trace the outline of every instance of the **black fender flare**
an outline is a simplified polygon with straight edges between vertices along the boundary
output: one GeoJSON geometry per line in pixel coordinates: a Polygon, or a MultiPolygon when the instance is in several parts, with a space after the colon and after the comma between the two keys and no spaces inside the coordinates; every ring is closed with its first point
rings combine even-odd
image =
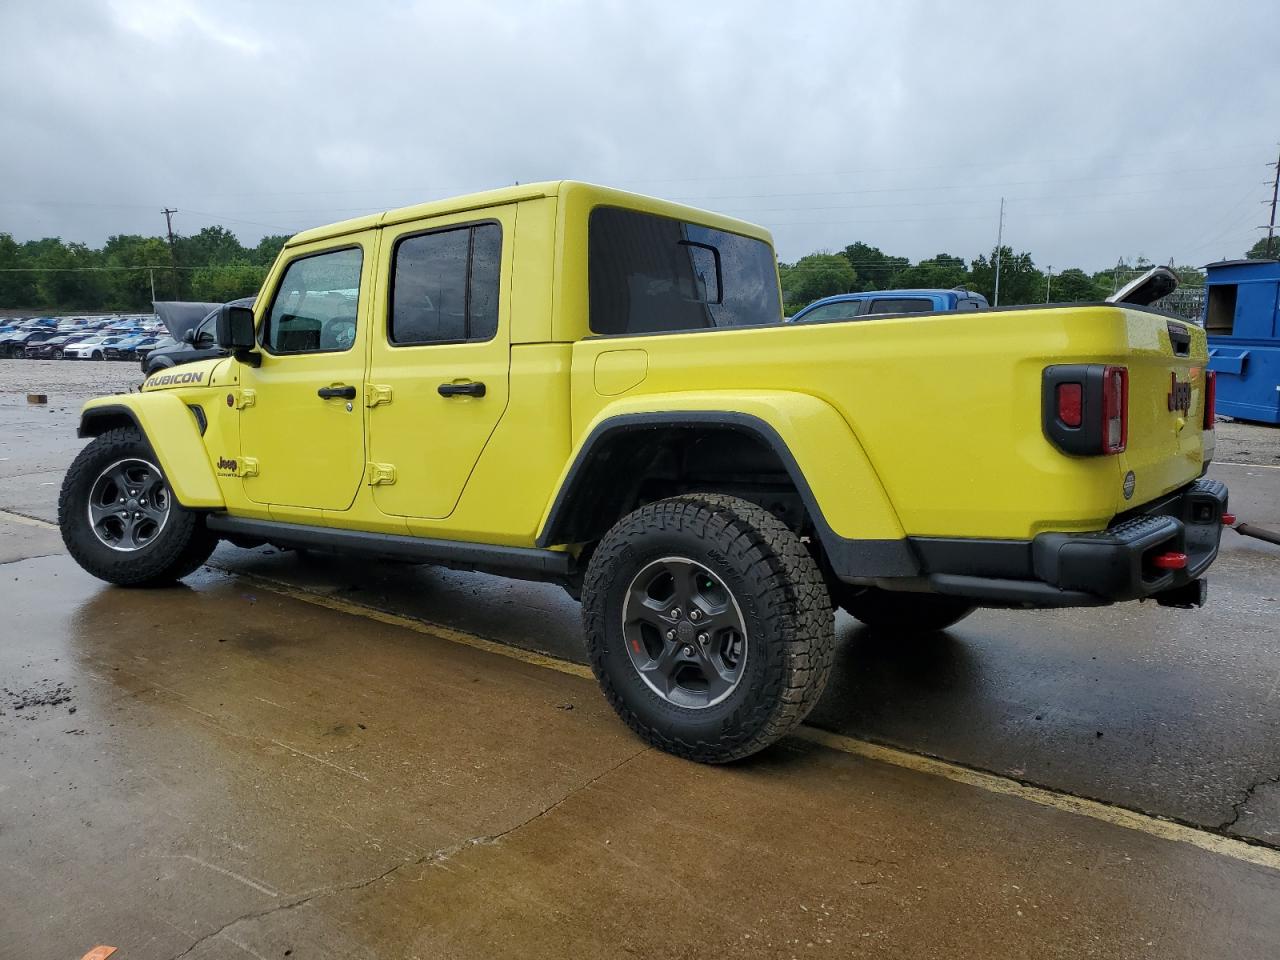
{"type": "Polygon", "coordinates": [[[701,427],[734,431],[751,437],[771,449],[785,468],[803,503],[834,572],[842,579],[858,577],[907,577],[920,575],[921,566],[907,539],[848,539],[837,534],[828,523],[798,462],[783,438],[771,424],[754,415],[727,411],[695,410],[624,414],[600,422],[584,441],[555,498],[535,544],[543,548],[570,541],[577,501],[591,482],[591,465],[602,450],[623,434],[673,428],[684,429],[701,427]]]}

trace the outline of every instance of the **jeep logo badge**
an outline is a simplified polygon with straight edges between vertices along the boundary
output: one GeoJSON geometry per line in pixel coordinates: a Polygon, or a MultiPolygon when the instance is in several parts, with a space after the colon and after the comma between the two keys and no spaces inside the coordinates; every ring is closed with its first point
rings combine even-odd
{"type": "Polygon", "coordinates": [[[226,471],[234,474],[237,470],[238,466],[237,460],[233,459],[227,459],[220,456],[217,462],[217,469],[220,471],[226,471]]]}
{"type": "Polygon", "coordinates": [[[1178,382],[1176,373],[1171,373],[1171,387],[1168,397],[1168,408],[1170,412],[1179,411],[1185,416],[1189,412],[1191,404],[1191,386],[1189,381],[1178,382]]]}

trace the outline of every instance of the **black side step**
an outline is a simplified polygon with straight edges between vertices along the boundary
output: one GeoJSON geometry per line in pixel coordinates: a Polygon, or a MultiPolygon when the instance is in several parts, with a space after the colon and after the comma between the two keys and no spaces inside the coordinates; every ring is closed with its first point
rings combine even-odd
{"type": "Polygon", "coordinates": [[[359,531],[236,517],[223,513],[213,513],[206,516],[207,527],[218,533],[267,542],[284,547],[322,550],[446,566],[451,568],[487,572],[520,579],[559,582],[570,577],[574,569],[574,558],[566,552],[544,549],[503,546],[359,531]]]}

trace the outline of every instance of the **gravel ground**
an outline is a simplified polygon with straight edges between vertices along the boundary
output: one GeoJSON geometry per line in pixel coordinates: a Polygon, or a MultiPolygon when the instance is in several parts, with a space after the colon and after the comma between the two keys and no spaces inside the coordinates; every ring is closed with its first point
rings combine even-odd
{"type": "Polygon", "coordinates": [[[127,392],[137,389],[143,379],[138,364],[132,361],[98,361],[22,360],[0,360],[0,395],[42,393],[48,395],[50,405],[72,399],[78,402],[99,394],[127,392]]]}
{"type": "MultiPolygon", "coordinates": [[[[72,401],[79,404],[89,397],[105,393],[127,392],[138,388],[143,378],[135,362],[80,361],[0,360],[0,394],[46,393],[51,404],[72,401]]],[[[1280,428],[1240,422],[1220,421],[1217,426],[1218,442],[1216,460],[1223,461],[1267,465],[1280,465],[1280,428]]]]}

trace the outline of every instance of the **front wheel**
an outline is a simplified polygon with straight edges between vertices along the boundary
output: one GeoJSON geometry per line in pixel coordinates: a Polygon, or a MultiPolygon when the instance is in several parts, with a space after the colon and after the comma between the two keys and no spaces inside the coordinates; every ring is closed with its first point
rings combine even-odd
{"type": "Polygon", "coordinates": [[[93,351],[91,359],[96,361],[100,361],[104,358],[102,352],[98,351],[93,351]]]}
{"type": "Polygon", "coordinates": [[[751,755],[782,737],[805,718],[825,687],[834,655],[834,622],[820,571],[800,540],[772,514],[749,502],[728,496],[696,494],[655,502],[627,515],[608,532],[592,554],[583,585],[583,614],[588,656],[604,694],[624,722],[649,743],[671,753],[702,762],[726,762],[751,755]]]}
{"type": "Polygon", "coordinates": [[[63,350],[55,348],[52,353],[53,359],[62,359],[63,355],[63,350]]]}
{"type": "Polygon", "coordinates": [[[153,451],[136,428],[124,427],[109,431],[90,442],[76,457],[63,480],[59,503],[59,525],[65,546],[80,566],[99,579],[125,586],[167,583],[190,574],[208,558],[217,542],[199,515],[184,508],[174,500],[153,451]]]}
{"type": "Polygon", "coordinates": [[[843,585],[835,597],[837,603],[852,616],[871,628],[906,633],[925,633],[943,630],[962,620],[974,611],[975,607],[971,602],[962,598],[925,593],[887,591],[877,588],[859,588],[843,585]]]}

